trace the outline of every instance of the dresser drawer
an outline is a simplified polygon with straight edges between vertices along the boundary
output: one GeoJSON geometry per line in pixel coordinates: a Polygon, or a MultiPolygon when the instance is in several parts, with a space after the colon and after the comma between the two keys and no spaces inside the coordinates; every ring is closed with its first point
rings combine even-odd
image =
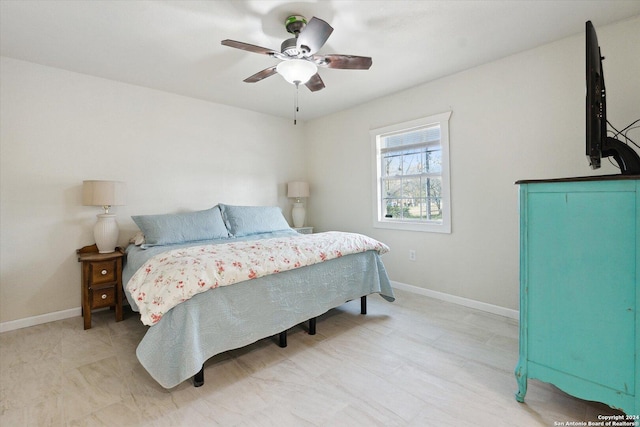
{"type": "Polygon", "coordinates": [[[96,308],[109,307],[115,305],[116,297],[115,286],[107,286],[105,287],[96,287],[90,289],[91,307],[96,308]]]}
{"type": "Polygon", "coordinates": [[[117,281],[117,264],[118,260],[109,260],[105,261],[98,261],[90,263],[89,282],[90,285],[97,284],[108,283],[117,281]]]}

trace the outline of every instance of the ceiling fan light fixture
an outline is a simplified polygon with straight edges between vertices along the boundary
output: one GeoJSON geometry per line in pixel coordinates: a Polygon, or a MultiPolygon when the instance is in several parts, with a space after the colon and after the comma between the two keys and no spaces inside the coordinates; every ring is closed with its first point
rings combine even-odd
{"type": "Polygon", "coordinates": [[[308,82],[311,77],[317,73],[317,66],[313,63],[309,61],[301,59],[291,59],[279,63],[276,68],[277,72],[288,82],[292,84],[304,84],[308,82]]]}

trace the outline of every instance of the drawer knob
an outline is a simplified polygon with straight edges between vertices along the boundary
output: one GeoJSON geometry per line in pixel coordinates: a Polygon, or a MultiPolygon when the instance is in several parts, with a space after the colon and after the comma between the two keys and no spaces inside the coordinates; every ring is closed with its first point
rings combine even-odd
{"type": "Polygon", "coordinates": [[[106,269],[103,269],[101,272],[102,275],[106,275],[108,273],[106,269]]]}
{"type": "Polygon", "coordinates": [[[107,297],[107,294],[102,294],[101,297],[104,301],[107,297]]]}

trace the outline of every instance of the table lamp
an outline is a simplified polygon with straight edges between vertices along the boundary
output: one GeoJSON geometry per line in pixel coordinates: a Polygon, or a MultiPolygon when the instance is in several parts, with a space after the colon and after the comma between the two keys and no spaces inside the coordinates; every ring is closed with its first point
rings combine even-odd
{"type": "Polygon", "coordinates": [[[304,182],[288,182],[288,188],[287,197],[296,199],[292,211],[292,216],[295,229],[296,228],[303,227],[306,213],[304,206],[300,199],[303,198],[309,197],[309,187],[308,183],[304,182]]]}
{"type": "Polygon", "coordinates": [[[118,226],[114,214],[108,213],[111,206],[125,205],[125,183],[116,181],[87,180],[83,182],[83,205],[88,206],[100,206],[104,209],[104,213],[96,215],[98,219],[94,227],[94,236],[96,244],[100,253],[113,253],[117,244],[119,232],[118,226]]]}

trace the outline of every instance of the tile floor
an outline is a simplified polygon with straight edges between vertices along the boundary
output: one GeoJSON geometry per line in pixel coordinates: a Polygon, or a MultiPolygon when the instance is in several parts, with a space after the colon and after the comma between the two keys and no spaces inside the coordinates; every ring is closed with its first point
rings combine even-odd
{"type": "Polygon", "coordinates": [[[146,330],[134,313],[126,312],[125,321],[114,323],[112,311],[94,312],[93,328],[84,332],[81,318],[73,318],[0,334],[0,426],[394,426],[554,426],[556,422],[596,420],[598,414],[619,414],[604,405],[575,399],[552,386],[531,380],[525,404],[516,403],[513,395],[517,388],[513,373],[518,354],[518,327],[513,320],[398,290],[396,303],[389,303],[374,295],[369,298],[369,315],[359,315],[359,301],[350,302],[318,319],[318,334],[310,337],[301,326],[290,329],[287,348],[278,348],[275,339],[265,339],[247,347],[218,355],[205,364],[205,386],[195,389],[189,381],[167,391],[158,385],[137,362],[134,349],[146,330]]]}

